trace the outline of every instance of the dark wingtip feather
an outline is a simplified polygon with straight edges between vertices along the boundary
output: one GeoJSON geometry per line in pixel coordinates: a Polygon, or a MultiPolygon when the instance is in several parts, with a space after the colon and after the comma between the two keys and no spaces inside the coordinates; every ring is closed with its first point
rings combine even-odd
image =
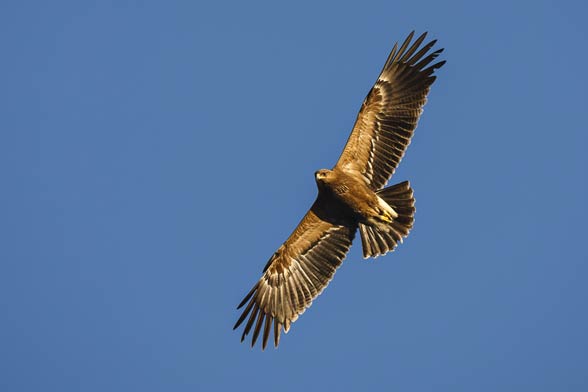
{"type": "Polygon", "coordinates": [[[415,31],[413,30],[407,37],[401,46],[397,53],[392,62],[395,62],[399,60],[404,54],[404,52],[410,43],[414,35],[415,31]]]}
{"type": "Polygon", "coordinates": [[[273,318],[268,315],[267,314],[265,321],[262,343],[262,352],[266,348],[268,341],[271,329],[271,325],[272,319],[273,318]]]}
{"type": "Polygon", "coordinates": [[[405,58],[403,58],[403,62],[409,65],[412,65],[418,61],[435,45],[436,41],[437,40],[434,40],[425,45],[415,54],[410,58],[407,57],[409,56],[405,56],[405,58]]]}
{"type": "MultiPolygon", "coordinates": [[[[424,73],[429,70],[438,68],[439,67],[433,68],[429,67],[429,68],[423,70],[423,68],[429,64],[435,59],[442,53],[443,49],[440,49],[433,52],[420,61],[416,64],[413,66],[417,69],[420,69],[424,73]]],[[[437,63],[432,66],[435,67],[438,63],[437,63]]]]}
{"type": "Polygon", "coordinates": [[[259,336],[260,331],[265,314],[262,309],[260,310],[255,327],[253,334],[252,339],[251,347],[253,347],[255,344],[259,336]]]}
{"type": "Polygon", "coordinates": [[[251,309],[254,304],[254,301],[250,301],[249,305],[248,305],[242,313],[240,317],[235,324],[233,328],[233,330],[234,330],[240,326],[249,313],[251,309]]]}
{"type": "Polygon", "coordinates": [[[411,46],[399,60],[399,62],[403,63],[408,61],[413,54],[419,47],[423,41],[426,35],[426,33],[418,37],[411,46]]]}
{"type": "Polygon", "coordinates": [[[442,60],[444,61],[441,61],[437,63],[432,66],[433,69],[437,69],[443,66],[446,62],[446,60],[442,60]]]}
{"type": "Polygon", "coordinates": [[[257,289],[257,288],[259,284],[258,282],[250,291],[245,297],[239,304],[236,309],[240,309],[251,297],[257,289]]]}
{"type": "Polygon", "coordinates": [[[281,323],[275,317],[274,322],[274,346],[277,348],[279,344],[281,329],[281,323]]]}
{"type": "Polygon", "coordinates": [[[247,323],[245,327],[242,335],[241,342],[242,342],[249,332],[252,326],[256,316],[259,311],[259,307],[258,306],[254,306],[247,323]]]}

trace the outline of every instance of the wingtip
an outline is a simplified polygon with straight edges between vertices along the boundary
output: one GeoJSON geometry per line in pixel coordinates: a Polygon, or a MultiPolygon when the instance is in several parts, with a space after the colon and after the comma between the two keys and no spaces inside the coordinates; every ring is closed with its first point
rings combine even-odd
{"type": "Polygon", "coordinates": [[[282,323],[279,322],[277,318],[275,318],[274,321],[274,347],[277,348],[279,344],[280,339],[280,335],[282,326],[282,323]]]}
{"type": "Polygon", "coordinates": [[[255,292],[256,291],[259,284],[259,282],[253,286],[253,287],[247,294],[237,307],[237,310],[244,306],[255,292]]]}
{"type": "Polygon", "coordinates": [[[446,60],[443,60],[435,64],[434,68],[437,69],[442,67],[446,62],[446,60]]]}

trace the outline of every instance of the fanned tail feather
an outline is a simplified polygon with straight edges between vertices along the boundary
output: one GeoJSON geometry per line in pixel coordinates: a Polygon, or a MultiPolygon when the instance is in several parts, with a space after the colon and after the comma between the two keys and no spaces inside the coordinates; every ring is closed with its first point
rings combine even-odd
{"type": "Polygon", "coordinates": [[[363,258],[375,257],[382,255],[394,250],[398,244],[408,235],[413,226],[415,209],[414,205],[415,201],[412,189],[409,182],[406,181],[381,190],[377,192],[378,196],[391,206],[398,213],[398,217],[388,224],[384,229],[380,227],[358,224],[362,242],[363,252],[363,258]]]}

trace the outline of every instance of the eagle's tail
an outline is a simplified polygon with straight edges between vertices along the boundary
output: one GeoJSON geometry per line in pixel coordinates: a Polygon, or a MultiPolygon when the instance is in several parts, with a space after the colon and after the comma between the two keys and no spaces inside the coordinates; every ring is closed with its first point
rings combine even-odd
{"type": "Polygon", "coordinates": [[[377,192],[378,196],[391,206],[398,215],[392,222],[383,227],[359,224],[359,228],[363,247],[363,258],[382,256],[393,249],[408,235],[413,225],[415,208],[414,206],[415,200],[413,195],[413,191],[408,181],[406,181],[381,190],[377,192]]]}

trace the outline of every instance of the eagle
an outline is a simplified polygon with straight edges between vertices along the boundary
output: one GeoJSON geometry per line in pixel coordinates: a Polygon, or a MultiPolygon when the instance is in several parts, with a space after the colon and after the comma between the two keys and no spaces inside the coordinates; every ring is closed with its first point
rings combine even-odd
{"type": "Polygon", "coordinates": [[[431,86],[435,80],[434,72],[442,66],[446,61],[433,62],[444,49],[433,50],[435,39],[420,47],[428,34],[424,33],[413,42],[414,30],[400,46],[396,43],[388,57],[376,82],[363,102],[351,133],[339,159],[332,169],[322,169],[315,172],[318,195],[312,206],[289,237],[270,258],[263,270],[262,276],[236,308],[240,309],[245,306],[233,329],[237,328],[246,321],[240,342],[252,331],[251,347],[255,345],[262,330],[262,350],[266,348],[273,325],[274,347],[278,347],[281,331],[288,332],[291,326],[325,288],[344,259],[359,229],[364,258],[380,256],[394,250],[413,227],[415,209],[413,191],[408,181],[384,188],[404,155],[416,127],[431,86]]]}

